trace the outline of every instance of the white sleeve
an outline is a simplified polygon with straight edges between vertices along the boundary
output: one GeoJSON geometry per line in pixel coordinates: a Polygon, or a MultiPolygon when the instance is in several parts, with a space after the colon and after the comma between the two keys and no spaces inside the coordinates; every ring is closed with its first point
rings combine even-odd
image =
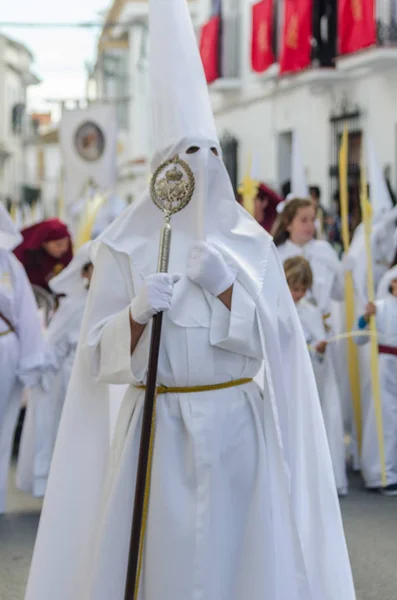
{"type": "Polygon", "coordinates": [[[129,307],[132,300],[118,262],[106,246],[102,245],[99,249],[95,262],[94,272],[91,284],[87,344],[90,349],[92,358],[91,365],[93,375],[98,381],[113,384],[127,384],[136,382],[133,372],[140,366],[147,365],[147,360],[142,360],[141,348],[147,341],[149,328],[147,327],[136,349],[132,358],[130,350],[131,340],[129,314],[129,307]]]}
{"type": "Polygon", "coordinates": [[[253,358],[259,359],[263,358],[263,354],[261,344],[257,317],[256,306],[251,296],[237,280],[233,287],[231,311],[218,298],[214,298],[212,310],[210,329],[210,344],[221,348],[225,350],[253,358]]]}

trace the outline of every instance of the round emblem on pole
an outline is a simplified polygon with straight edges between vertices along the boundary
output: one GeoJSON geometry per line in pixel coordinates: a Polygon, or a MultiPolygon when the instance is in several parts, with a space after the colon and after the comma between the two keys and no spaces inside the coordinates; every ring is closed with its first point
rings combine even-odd
{"type": "Polygon", "coordinates": [[[103,133],[99,126],[93,122],[88,121],[79,126],[76,132],[74,142],[75,148],[79,156],[84,160],[88,162],[95,162],[101,158],[105,149],[105,138],[103,133]]]}
{"type": "Polygon", "coordinates": [[[169,217],[183,209],[190,201],[194,192],[195,186],[194,176],[190,166],[177,155],[172,159],[160,165],[152,177],[150,188],[152,200],[159,209],[169,217]]]}

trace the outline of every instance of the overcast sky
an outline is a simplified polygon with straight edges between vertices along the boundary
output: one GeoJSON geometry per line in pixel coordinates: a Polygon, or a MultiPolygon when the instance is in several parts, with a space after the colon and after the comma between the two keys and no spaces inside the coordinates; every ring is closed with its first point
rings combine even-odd
{"type": "MultiPolygon", "coordinates": [[[[0,25],[0,30],[7,35],[25,44],[32,52],[35,59],[33,70],[43,82],[39,85],[31,88],[29,96],[31,108],[38,109],[44,108],[43,100],[47,98],[72,98],[84,96],[86,78],[85,61],[92,62],[95,58],[96,42],[100,29],[81,30],[77,29],[44,29],[6,28],[0,25]]],[[[111,0],[64,0],[63,2],[51,0],[41,0],[37,2],[30,0],[11,0],[7,2],[1,0],[0,23],[9,22],[76,22],[87,21],[102,22],[101,14],[108,6],[111,0]]]]}

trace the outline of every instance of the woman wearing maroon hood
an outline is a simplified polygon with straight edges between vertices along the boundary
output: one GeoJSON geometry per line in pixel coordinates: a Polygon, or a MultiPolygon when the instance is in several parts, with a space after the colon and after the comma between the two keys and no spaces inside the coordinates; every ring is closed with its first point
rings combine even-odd
{"type": "Polygon", "coordinates": [[[277,206],[283,199],[274,191],[263,183],[259,183],[258,190],[255,200],[255,219],[261,224],[264,229],[270,233],[274,223],[278,215],[277,210],[277,206]]]}
{"type": "Polygon", "coordinates": [[[15,255],[24,266],[31,284],[39,286],[51,292],[48,282],[62,270],[71,262],[73,255],[71,237],[66,225],[56,218],[46,220],[22,230],[23,241],[14,251],[15,255]]]}

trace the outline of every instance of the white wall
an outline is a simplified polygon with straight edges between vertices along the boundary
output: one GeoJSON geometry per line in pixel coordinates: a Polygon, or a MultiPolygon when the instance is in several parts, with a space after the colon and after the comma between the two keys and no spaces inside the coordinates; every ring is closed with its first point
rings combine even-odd
{"type": "Polygon", "coordinates": [[[24,182],[29,186],[41,188],[42,209],[46,217],[58,216],[59,208],[59,204],[62,162],[62,158],[59,145],[57,144],[30,144],[26,147],[25,158],[25,177],[24,182]],[[38,177],[38,154],[40,148],[44,153],[44,176],[41,181],[38,177]]]}
{"type": "MultiPolygon", "coordinates": [[[[329,169],[332,159],[331,154],[333,130],[329,120],[333,111],[340,113],[344,100],[352,107],[358,106],[362,114],[359,125],[364,133],[371,132],[381,165],[391,164],[392,185],[397,186],[397,49],[373,49],[359,54],[359,63],[349,71],[341,63],[336,70],[311,70],[292,77],[278,78],[276,65],[267,74],[259,75],[252,73],[250,65],[252,0],[239,0],[242,16],[241,45],[242,75],[239,88],[228,86],[228,81],[222,80],[210,87],[219,135],[227,131],[235,135],[239,141],[239,177],[245,172],[250,153],[257,155],[263,180],[278,187],[282,182],[289,165],[280,164],[283,155],[281,135],[286,132],[298,131],[308,183],[321,186],[324,204],[330,203],[331,185],[329,169]],[[382,59],[382,51],[388,52],[388,60],[382,59]]],[[[208,10],[208,0],[199,0],[204,10],[208,10]]]]}
{"type": "Polygon", "coordinates": [[[245,171],[249,154],[253,153],[258,156],[263,180],[277,187],[284,181],[285,165],[280,165],[280,133],[298,131],[301,143],[302,157],[309,183],[321,186],[324,204],[330,204],[330,185],[329,168],[331,164],[332,132],[330,118],[333,111],[340,112],[344,100],[350,106],[359,108],[362,114],[359,125],[364,134],[371,133],[382,167],[390,164],[392,185],[397,185],[397,110],[396,106],[397,90],[397,54],[396,67],[392,69],[380,69],[360,74],[352,73],[346,80],[338,79],[322,80],[322,74],[318,72],[319,80],[316,84],[316,71],[311,72],[310,79],[305,75],[298,76],[309,80],[298,85],[298,81],[286,87],[264,83],[259,94],[257,87],[250,93],[249,85],[237,93],[224,93],[221,103],[217,94],[216,119],[219,136],[226,130],[232,133],[239,139],[239,176],[245,171]]]}

